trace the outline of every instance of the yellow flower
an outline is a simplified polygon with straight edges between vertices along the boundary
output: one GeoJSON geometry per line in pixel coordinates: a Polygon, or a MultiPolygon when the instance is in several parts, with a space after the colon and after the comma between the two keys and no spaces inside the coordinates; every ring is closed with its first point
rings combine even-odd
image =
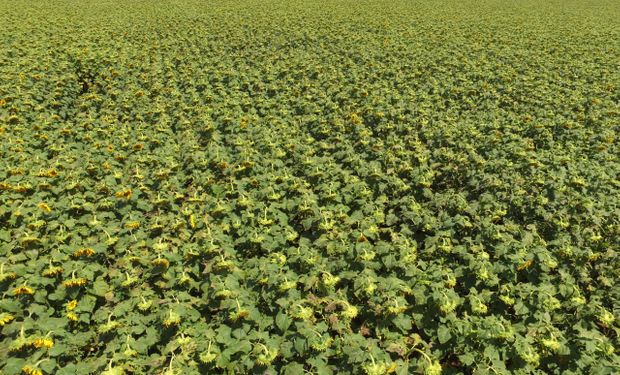
{"type": "Polygon", "coordinates": [[[0,268],[0,282],[11,280],[15,279],[17,275],[13,272],[3,273],[1,267],[0,268]]]}
{"type": "Polygon", "coordinates": [[[74,279],[67,280],[63,282],[63,285],[68,288],[82,286],[87,284],[87,280],[83,278],[72,278],[74,279]]]}
{"type": "Polygon", "coordinates": [[[27,375],[43,375],[43,374],[42,370],[38,369],[38,368],[27,365],[26,365],[22,367],[22,369],[23,373],[27,375]]]}
{"type": "Polygon", "coordinates": [[[12,168],[7,171],[9,175],[14,176],[20,175],[24,175],[24,171],[23,168],[12,168]]]}
{"type": "Polygon", "coordinates": [[[0,313],[0,327],[2,327],[7,324],[14,320],[14,316],[11,315],[6,313],[2,313],[1,315],[0,313]]]}
{"type": "Polygon", "coordinates": [[[77,306],[78,302],[77,300],[72,300],[68,302],[66,307],[68,311],[74,310],[77,306]]]}
{"type": "Polygon", "coordinates": [[[94,250],[91,248],[82,248],[74,252],[73,256],[77,258],[78,257],[84,256],[89,257],[93,255],[94,254],[94,250]]]}
{"type": "Polygon", "coordinates": [[[29,191],[31,188],[31,186],[27,185],[23,185],[21,186],[17,186],[13,187],[13,191],[15,192],[22,193],[29,191]]]}
{"type": "Polygon", "coordinates": [[[52,178],[57,177],[59,173],[54,169],[53,168],[48,170],[43,170],[38,173],[38,177],[48,177],[52,178]]]}
{"type": "Polygon", "coordinates": [[[517,271],[521,271],[528,268],[533,264],[533,260],[529,260],[517,267],[517,271]]]}
{"type": "Polygon", "coordinates": [[[140,227],[140,222],[138,221],[130,221],[132,222],[128,222],[124,225],[126,229],[130,229],[131,230],[136,229],[140,227]]]}
{"type": "Polygon", "coordinates": [[[130,189],[124,189],[126,190],[119,191],[115,193],[116,198],[120,199],[124,198],[124,199],[128,200],[131,198],[132,194],[132,190],[130,189]]]}
{"type": "Polygon", "coordinates": [[[67,318],[71,321],[78,321],[78,316],[72,312],[68,312],[70,313],[67,313],[67,318]]]}
{"type": "Polygon", "coordinates": [[[61,267],[53,267],[51,266],[41,274],[46,277],[52,277],[62,273],[65,270],[61,267]]]}
{"type": "Polygon", "coordinates": [[[53,210],[50,207],[50,206],[45,203],[39,203],[37,206],[37,207],[46,212],[50,212],[53,210]]]}
{"type": "Polygon", "coordinates": [[[52,339],[43,337],[45,338],[39,338],[35,339],[32,341],[32,345],[37,348],[52,348],[54,344],[54,342],[52,339]]]}
{"type": "Polygon", "coordinates": [[[165,268],[168,268],[169,266],[169,261],[165,259],[161,258],[158,258],[152,261],[152,263],[153,265],[165,268]]]}
{"type": "Polygon", "coordinates": [[[21,286],[14,289],[13,292],[14,295],[30,295],[34,294],[34,290],[33,289],[29,287],[24,285],[25,286],[21,286]]]}
{"type": "Polygon", "coordinates": [[[170,311],[168,317],[163,321],[163,325],[167,328],[175,326],[178,326],[181,322],[181,318],[179,315],[172,311],[170,311]]]}

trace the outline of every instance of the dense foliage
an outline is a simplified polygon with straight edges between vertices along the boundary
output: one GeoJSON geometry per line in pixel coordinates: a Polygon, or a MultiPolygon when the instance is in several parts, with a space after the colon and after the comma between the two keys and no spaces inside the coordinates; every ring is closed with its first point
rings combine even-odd
{"type": "Polygon", "coordinates": [[[367,374],[608,374],[620,372],[620,115],[620,2],[612,0],[283,1],[134,0],[130,1],[0,0],[0,374],[196,374],[200,373],[367,374]]]}

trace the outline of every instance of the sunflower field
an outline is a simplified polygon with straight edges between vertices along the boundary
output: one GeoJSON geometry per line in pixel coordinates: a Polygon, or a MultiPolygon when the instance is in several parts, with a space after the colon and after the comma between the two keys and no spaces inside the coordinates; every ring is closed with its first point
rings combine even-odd
{"type": "Polygon", "coordinates": [[[620,374],[620,4],[617,0],[357,0],[127,0],[0,0],[0,375],[267,374],[428,374],[620,374]]]}

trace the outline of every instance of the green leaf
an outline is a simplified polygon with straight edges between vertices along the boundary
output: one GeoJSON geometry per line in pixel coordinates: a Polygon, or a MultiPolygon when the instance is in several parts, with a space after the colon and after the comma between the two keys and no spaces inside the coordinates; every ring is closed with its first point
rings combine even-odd
{"type": "Polygon", "coordinates": [[[67,346],[60,343],[55,343],[53,347],[48,350],[48,354],[52,357],[56,357],[61,355],[66,352],[68,348],[67,346]]]}
{"type": "Polygon", "coordinates": [[[307,340],[299,337],[298,337],[294,339],[293,344],[294,347],[298,354],[303,356],[306,352],[308,347],[307,340]]]}
{"type": "Polygon", "coordinates": [[[57,363],[55,359],[50,359],[40,363],[40,367],[44,372],[49,373],[53,373],[57,365],[57,363]]]}
{"type": "Polygon", "coordinates": [[[76,366],[76,365],[69,363],[71,364],[67,364],[66,366],[59,369],[56,372],[57,375],[78,375],[78,370],[76,366]]]}
{"type": "Polygon", "coordinates": [[[287,314],[280,312],[276,315],[275,323],[276,321],[276,325],[282,332],[286,332],[292,323],[293,321],[287,314]]]}
{"type": "Polygon", "coordinates": [[[0,240],[4,241],[9,242],[11,238],[11,232],[8,230],[0,230],[0,240]]]}
{"type": "Polygon", "coordinates": [[[441,344],[443,344],[447,342],[451,339],[452,336],[450,332],[449,328],[443,325],[440,325],[437,332],[438,335],[438,339],[441,344]]]}
{"type": "Polygon", "coordinates": [[[401,331],[406,332],[410,331],[412,328],[412,319],[407,316],[403,314],[396,316],[392,321],[396,327],[400,329],[401,331]]]}
{"type": "Polygon", "coordinates": [[[4,366],[2,369],[3,373],[7,375],[14,375],[19,374],[22,372],[22,368],[26,363],[25,359],[12,357],[11,357],[4,359],[4,366]]]}
{"type": "Polygon", "coordinates": [[[466,353],[466,354],[461,355],[458,357],[459,359],[464,365],[469,366],[473,363],[474,363],[475,359],[474,355],[470,353],[466,353]]]}
{"type": "Polygon", "coordinates": [[[92,288],[93,294],[100,297],[103,297],[111,290],[109,285],[104,281],[100,279],[94,282],[92,288]]]}
{"type": "Polygon", "coordinates": [[[297,375],[303,373],[305,370],[303,365],[298,363],[293,362],[288,364],[283,367],[282,368],[282,373],[285,375],[297,375]]]}

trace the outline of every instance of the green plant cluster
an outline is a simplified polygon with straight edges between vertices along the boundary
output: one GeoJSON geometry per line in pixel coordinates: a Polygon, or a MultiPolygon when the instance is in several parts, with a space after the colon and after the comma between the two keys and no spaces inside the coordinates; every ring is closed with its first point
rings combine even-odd
{"type": "Polygon", "coordinates": [[[221,0],[44,1],[0,0],[0,373],[5,374],[368,374],[611,374],[620,372],[620,49],[620,3],[614,0],[348,1],[221,0]]]}

